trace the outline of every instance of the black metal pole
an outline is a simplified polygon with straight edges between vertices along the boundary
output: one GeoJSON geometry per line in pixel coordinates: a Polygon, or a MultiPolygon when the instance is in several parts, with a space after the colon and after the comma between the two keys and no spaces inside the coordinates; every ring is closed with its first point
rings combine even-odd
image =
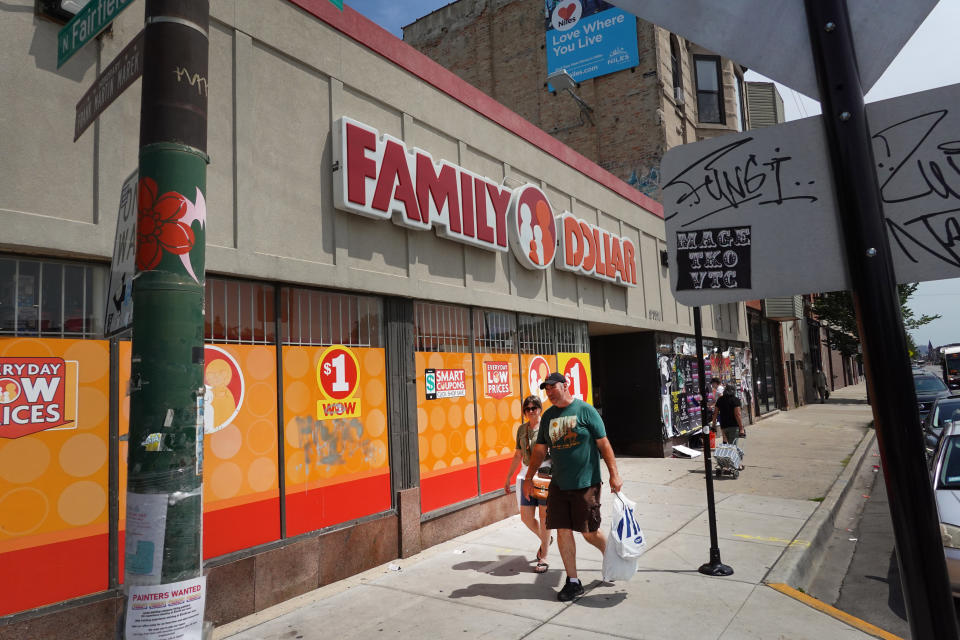
{"type": "Polygon", "coordinates": [[[927,475],[923,443],[918,430],[916,402],[890,249],[882,212],[881,199],[846,4],[846,0],[804,0],[834,178],[867,379],[886,484],[907,613],[913,638],[958,639],[958,630],[945,563],[936,506],[927,475]]]}
{"type": "MultiPolygon", "coordinates": [[[[709,562],[700,566],[698,571],[703,574],[714,576],[728,576],[734,573],[731,567],[722,563],[718,543],[715,503],[708,422],[704,422],[702,430],[704,462],[707,494],[708,516],[710,536],[710,549],[709,562]]],[[[698,371],[699,389],[701,400],[701,412],[702,420],[706,419],[703,410],[707,399],[706,388],[705,359],[703,345],[701,311],[700,307],[696,305],[693,309],[693,315],[696,349],[698,360],[698,371]]]]}

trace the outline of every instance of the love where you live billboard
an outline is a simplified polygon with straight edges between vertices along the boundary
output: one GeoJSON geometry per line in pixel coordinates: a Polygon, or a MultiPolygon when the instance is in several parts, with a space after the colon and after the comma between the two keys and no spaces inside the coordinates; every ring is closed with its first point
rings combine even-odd
{"type": "Polygon", "coordinates": [[[547,74],[564,68],[577,83],[582,81],[638,65],[638,48],[635,16],[600,0],[544,0],[547,61],[547,74]]]}

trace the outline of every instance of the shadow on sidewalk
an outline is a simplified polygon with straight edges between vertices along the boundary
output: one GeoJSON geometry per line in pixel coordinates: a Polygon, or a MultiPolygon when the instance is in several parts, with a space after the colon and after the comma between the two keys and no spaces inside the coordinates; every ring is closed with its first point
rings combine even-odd
{"type": "MultiPolygon", "coordinates": [[[[448,597],[453,599],[476,597],[485,597],[501,600],[538,600],[555,601],[563,578],[563,570],[551,570],[546,573],[537,575],[534,583],[528,584],[477,583],[461,589],[454,590],[448,597]]],[[[626,592],[592,593],[593,589],[601,585],[613,585],[595,580],[588,584],[584,584],[585,594],[576,600],[575,604],[589,608],[608,608],[618,605],[626,599],[626,592]]]]}

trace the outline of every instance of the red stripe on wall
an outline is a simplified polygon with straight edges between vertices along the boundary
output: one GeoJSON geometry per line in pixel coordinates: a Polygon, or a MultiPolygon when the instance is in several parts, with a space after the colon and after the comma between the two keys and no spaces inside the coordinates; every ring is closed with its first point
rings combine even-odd
{"type": "MultiPolygon", "coordinates": [[[[503,488],[507,479],[507,472],[513,459],[513,457],[481,464],[480,471],[481,493],[487,493],[498,490],[503,488]]],[[[510,478],[511,483],[515,483],[515,476],[510,478]]]]}
{"type": "Polygon", "coordinates": [[[280,539],[280,497],[211,511],[204,514],[203,537],[204,560],[280,539]]]}
{"type": "Polygon", "coordinates": [[[294,4],[361,44],[420,78],[431,85],[578,171],[656,216],[663,218],[663,205],[647,196],[539,128],[390,33],[346,5],[341,12],[327,0],[288,0],[294,4]]]}
{"type": "Polygon", "coordinates": [[[0,554],[0,616],[106,590],[108,586],[108,535],[94,536],[0,554]]]}
{"type": "Polygon", "coordinates": [[[476,466],[463,469],[421,479],[421,512],[425,513],[478,496],[477,473],[476,466]]]}
{"type": "Polygon", "coordinates": [[[319,529],[388,510],[392,505],[389,474],[379,475],[298,492],[292,491],[286,494],[286,509],[287,535],[292,536],[319,529]]]}

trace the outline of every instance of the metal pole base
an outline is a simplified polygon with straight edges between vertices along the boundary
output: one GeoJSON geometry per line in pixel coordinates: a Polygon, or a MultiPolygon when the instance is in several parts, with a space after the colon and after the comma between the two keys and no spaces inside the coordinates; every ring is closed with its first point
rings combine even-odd
{"type": "Polygon", "coordinates": [[[715,547],[710,549],[710,561],[700,566],[698,570],[701,574],[712,576],[728,576],[733,575],[734,571],[731,567],[722,563],[720,557],[719,549],[715,547]]]}

